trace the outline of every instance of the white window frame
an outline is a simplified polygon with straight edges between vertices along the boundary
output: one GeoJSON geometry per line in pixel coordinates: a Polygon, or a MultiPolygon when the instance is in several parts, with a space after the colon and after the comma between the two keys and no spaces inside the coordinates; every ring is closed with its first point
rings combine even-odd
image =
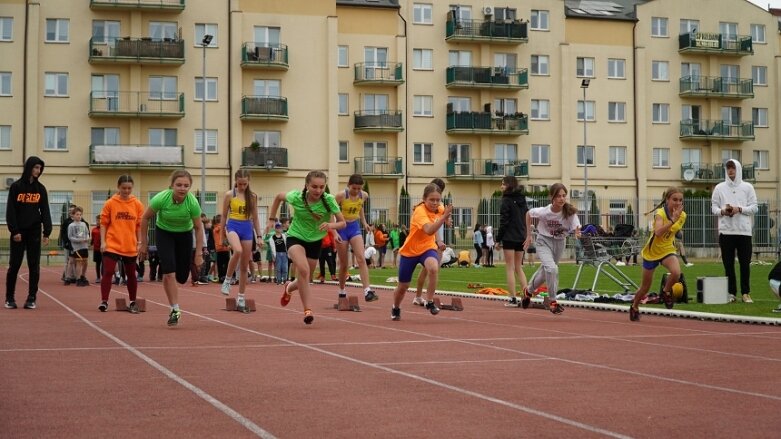
{"type": "Polygon", "coordinates": [[[0,72],[0,96],[12,96],[12,72],[0,72]]]}
{"type": "Polygon", "coordinates": [[[627,165],[626,161],[627,151],[627,146],[609,146],[609,154],[608,167],[626,167],[627,165]]]}
{"type": "Polygon", "coordinates": [[[652,161],[651,159],[652,168],[670,168],[670,163],[669,159],[670,155],[670,148],[653,148],[652,151],[652,161]]]}
{"type": "Polygon", "coordinates": [[[595,78],[595,58],[591,57],[576,57],[576,76],[586,78],[595,78]]]}
{"type": "Polygon", "coordinates": [[[576,120],[582,122],[585,116],[585,120],[591,122],[595,121],[595,101],[589,100],[585,101],[585,115],[584,114],[584,100],[577,100],[577,111],[576,120]]]}
{"type": "Polygon", "coordinates": [[[652,61],[652,81],[665,81],[669,82],[669,61],[658,61],[654,60],[656,61],[652,61]]]}
{"type": "Polygon", "coordinates": [[[413,98],[414,105],[413,110],[413,117],[433,117],[433,103],[434,97],[430,95],[414,95],[413,98]]]}
{"type": "Polygon", "coordinates": [[[44,143],[43,148],[44,151],[68,151],[68,127],[64,126],[46,126],[44,129],[44,134],[43,139],[44,143]]]}
{"type": "Polygon", "coordinates": [[[531,99],[530,120],[550,120],[550,101],[546,99],[531,99]]]}
{"type": "Polygon", "coordinates": [[[691,164],[699,168],[699,166],[702,162],[702,150],[699,148],[681,148],[681,164],[691,164]]]}
{"type": "Polygon", "coordinates": [[[548,10],[538,10],[532,9],[530,17],[530,30],[541,31],[549,31],[550,18],[550,14],[548,10]]]}
{"type": "Polygon", "coordinates": [[[119,38],[121,30],[121,22],[117,20],[92,20],[92,41],[96,44],[113,44],[116,39],[119,38]],[[96,28],[100,29],[100,34],[96,33],[96,28]]]}
{"type": "Polygon", "coordinates": [[[531,149],[530,164],[533,166],[550,166],[550,145],[546,144],[532,144],[531,149]]]}
{"type": "Polygon", "coordinates": [[[349,93],[338,93],[338,116],[349,116],[349,93]]]}
{"type": "Polygon", "coordinates": [[[413,11],[412,24],[433,25],[433,5],[428,3],[413,3],[413,11]]]}
{"type": "Polygon", "coordinates": [[[148,144],[151,146],[177,146],[178,138],[178,132],[176,128],[150,128],[147,130],[148,144]],[[169,137],[173,137],[173,142],[170,144],[166,142],[169,137]],[[153,137],[159,137],[160,142],[153,142],[153,137]]]}
{"type": "Polygon", "coordinates": [[[417,49],[413,49],[413,70],[424,70],[433,71],[433,49],[419,48],[417,49]]]}
{"type": "Polygon", "coordinates": [[[756,170],[769,170],[769,150],[753,150],[753,161],[756,170]]]}
{"type": "Polygon", "coordinates": [[[178,76],[161,76],[155,75],[148,78],[149,101],[158,100],[178,100],[178,76]],[[173,91],[168,89],[173,85],[173,91]]]}
{"type": "Polygon", "coordinates": [[[766,35],[766,29],[765,25],[761,24],[751,24],[750,27],[751,33],[752,43],[757,44],[767,44],[766,35]]]}
{"type": "Polygon", "coordinates": [[[535,55],[531,55],[530,74],[536,76],[550,76],[550,57],[547,55],[533,54],[535,55]]]}
{"type": "Polygon", "coordinates": [[[652,124],[669,124],[669,104],[665,103],[652,103],[652,124]]]}
{"type": "Polygon", "coordinates": [[[345,45],[339,45],[337,48],[337,67],[342,68],[349,68],[349,47],[345,45]]]}
{"type": "Polygon", "coordinates": [[[68,97],[69,81],[69,75],[65,72],[46,72],[44,80],[44,97],[68,97]],[[61,81],[64,77],[64,86],[61,81]],[[60,89],[64,87],[64,90],[60,89]]]}
{"type": "Polygon", "coordinates": [[[176,39],[180,37],[178,34],[179,30],[177,22],[159,21],[149,21],[149,37],[156,41],[160,41],[166,39],[176,39]],[[154,31],[159,31],[159,36],[152,35],[156,32],[154,31]]]}
{"type": "Polygon", "coordinates": [[[0,125],[0,150],[11,150],[11,135],[12,125],[0,125]]]}
{"type": "Polygon", "coordinates": [[[686,34],[691,32],[696,29],[700,29],[700,21],[692,19],[680,19],[679,30],[680,34],[686,34]]]}
{"type": "Polygon", "coordinates": [[[761,86],[765,87],[768,86],[767,81],[767,66],[752,66],[752,81],[754,86],[761,86]]]}
{"type": "Polygon", "coordinates": [[[626,59],[610,58],[608,60],[608,71],[607,75],[608,79],[626,79],[626,59]]]}
{"type": "MultiPolygon", "coordinates": [[[[218,129],[206,129],[206,154],[214,154],[218,153],[218,129]]],[[[194,132],[193,152],[199,154],[201,153],[203,145],[203,129],[195,129],[194,132]]]]}
{"type": "Polygon", "coordinates": [[[69,43],[69,19],[56,18],[46,19],[44,32],[45,36],[45,43],[69,43]],[[50,24],[54,25],[54,39],[49,39],[49,32],[50,24]]]}
{"type": "Polygon", "coordinates": [[[608,123],[626,123],[626,102],[608,102],[608,123]]]}
{"type": "MultiPolygon", "coordinates": [[[[218,91],[218,78],[214,77],[206,77],[205,81],[206,85],[206,94],[207,92],[206,101],[208,102],[213,101],[217,101],[218,91]]],[[[203,77],[199,76],[195,78],[194,88],[195,86],[194,97],[194,101],[200,102],[203,101],[203,84],[204,82],[203,77]]]]}
{"type": "Polygon", "coordinates": [[[752,123],[754,127],[761,128],[765,128],[769,127],[768,123],[768,108],[761,108],[753,107],[752,110],[752,123]]]}
{"type": "Polygon", "coordinates": [[[665,38],[669,37],[669,21],[667,17],[651,17],[651,37],[658,38],[665,38]]]}
{"type": "Polygon", "coordinates": [[[282,147],[281,138],[281,131],[276,131],[270,130],[268,131],[254,131],[253,136],[253,140],[258,142],[260,145],[260,147],[282,147]]]}
{"type": "Polygon", "coordinates": [[[741,150],[737,149],[723,149],[721,152],[722,159],[722,163],[725,163],[727,160],[732,159],[736,160],[742,163],[741,152],[741,150]]]}
{"type": "Polygon", "coordinates": [[[61,216],[60,214],[63,210],[63,205],[74,200],[73,193],[72,191],[48,191],[49,207],[51,215],[52,225],[61,225],[61,216]]]}
{"type": "Polygon", "coordinates": [[[194,47],[203,48],[202,43],[204,35],[212,35],[212,39],[206,47],[210,48],[214,48],[219,47],[219,41],[218,24],[214,23],[194,23],[194,39],[193,43],[194,47]]]}
{"type": "Polygon", "coordinates": [[[417,142],[413,144],[413,164],[433,164],[433,143],[421,142],[417,142]]]}
{"type": "Polygon", "coordinates": [[[8,17],[2,16],[4,17],[0,17],[0,41],[13,41],[13,17],[8,17]]]}
{"type": "MultiPolygon", "coordinates": [[[[589,163],[588,164],[589,167],[596,167],[595,154],[595,145],[586,145],[585,152],[586,150],[586,159],[589,163]]],[[[576,152],[577,167],[584,167],[583,158],[583,152],[584,148],[583,145],[577,145],[576,152]]]]}
{"type": "Polygon", "coordinates": [[[339,147],[338,154],[338,162],[343,163],[349,163],[349,141],[341,140],[338,146],[339,147]]]}

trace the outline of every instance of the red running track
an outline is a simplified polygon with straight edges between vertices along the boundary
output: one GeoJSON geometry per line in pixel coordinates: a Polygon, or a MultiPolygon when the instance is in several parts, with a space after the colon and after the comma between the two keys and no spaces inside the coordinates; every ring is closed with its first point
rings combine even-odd
{"type": "MultiPolygon", "coordinates": [[[[781,327],[708,322],[643,315],[641,322],[629,323],[627,314],[570,308],[559,317],[541,309],[509,309],[499,302],[466,299],[464,312],[443,311],[435,317],[404,299],[401,322],[390,321],[391,292],[380,291],[380,301],[362,305],[362,313],[338,312],[332,308],[337,289],[331,285],[314,285],[315,324],[304,326],[300,301],[295,295],[288,308],[279,307],[280,288],[269,284],[250,284],[247,295],[258,302],[258,311],[249,315],[225,311],[218,284],[180,289],[183,318],[178,328],[166,327],[168,309],[161,283],[140,283],[140,296],[147,299],[148,312],[136,315],[113,310],[113,298],[126,296],[125,287],[114,288],[109,313],[98,312],[99,287],[61,286],[59,268],[44,268],[37,310],[0,310],[0,438],[187,437],[402,437],[406,438],[627,437],[777,437],[781,427],[781,327]]],[[[26,290],[26,274],[17,283],[17,301],[22,304],[26,290]]]]}

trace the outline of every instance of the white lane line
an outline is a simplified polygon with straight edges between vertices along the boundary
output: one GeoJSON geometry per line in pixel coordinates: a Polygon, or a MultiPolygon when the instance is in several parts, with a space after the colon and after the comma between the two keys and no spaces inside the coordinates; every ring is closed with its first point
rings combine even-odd
{"type": "Polygon", "coordinates": [[[464,360],[442,361],[431,361],[409,362],[390,362],[374,363],[376,364],[385,366],[406,365],[445,365],[468,364],[472,363],[479,364],[501,362],[515,362],[538,361],[545,361],[547,360],[539,358],[535,359],[528,358],[530,359],[504,359],[482,360],[464,360]]]}

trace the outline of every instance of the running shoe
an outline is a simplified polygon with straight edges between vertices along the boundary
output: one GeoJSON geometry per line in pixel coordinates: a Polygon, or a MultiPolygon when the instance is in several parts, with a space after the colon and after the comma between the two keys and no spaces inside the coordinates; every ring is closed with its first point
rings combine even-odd
{"type": "Polygon", "coordinates": [[[134,301],[132,301],[128,306],[128,311],[133,314],[138,314],[139,312],[139,308],[136,302],[134,301]]]}
{"type": "Polygon", "coordinates": [[[564,310],[562,305],[558,304],[557,301],[551,301],[550,304],[550,312],[554,314],[559,314],[563,313],[564,310]]]}
{"type": "Polygon", "coordinates": [[[245,298],[242,294],[242,296],[238,296],[237,301],[237,310],[244,313],[248,313],[250,311],[249,310],[246,306],[245,298]]]}
{"type": "Polygon", "coordinates": [[[640,319],[640,314],[638,309],[636,309],[632,306],[630,306],[629,311],[629,315],[630,321],[639,321],[640,319]]]}
{"type": "Polygon", "coordinates": [[[777,306],[779,307],[773,309],[772,312],[775,313],[781,313],[781,305],[777,306]]]}
{"type": "Polygon", "coordinates": [[[426,306],[426,301],[422,297],[416,296],[413,300],[413,305],[424,306],[426,306]]]}
{"type": "Polygon", "coordinates": [[[440,311],[440,310],[436,305],[434,301],[430,301],[426,303],[425,307],[429,310],[432,315],[437,315],[440,311]]]}
{"type": "Polygon", "coordinates": [[[527,309],[529,306],[531,301],[532,295],[529,290],[528,286],[523,289],[523,295],[524,297],[522,298],[521,305],[523,309],[527,309]]]}
{"type": "Polygon", "coordinates": [[[365,300],[366,302],[370,302],[377,301],[379,298],[373,290],[368,290],[370,291],[365,292],[365,300]]]}
{"type": "MultiPolygon", "coordinates": [[[[17,305],[15,301],[6,301],[5,304],[5,308],[10,309],[17,309],[17,305]]],[[[779,309],[781,310],[781,306],[779,309]]]]}
{"type": "Polygon", "coordinates": [[[392,307],[391,318],[392,321],[399,321],[401,317],[401,312],[400,308],[392,307]]]}
{"type": "Polygon", "coordinates": [[[511,296],[508,301],[505,305],[505,307],[518,307],[521,305],[520,304],[516,296],[511,296]]]}
{"type": "Polygon", "coordinates": [[[102,312],[106,312],[108,308],[108,304],[106,301],[102,301],[99,306],[98,309],[102,312]]]}
{"type": "Polygon", "coordinates": [[[34,309],[36,308],[36,304],[34,300],[29,300],[29,299],[25,302],[24,307],[24,309],[34,309]]]}
{"type": "Polygon", "coordinates": [[[171,310],[167,324],[169,326],[176,326],[179,322],[181,315],[181,311],[178,309],[171,309],[171,310]]]}
{"type": "Polygon", "coordinates": [[[667,309],[672,309],[674,306],[674,300],[672,294],[669,292],[662,291],[661,296],[662,301],[667,309]]]}
{"type": "Polygon", "coordinates": [[[221,288],[221,294],[226,296],[230,294],[231,283],[229,279],[225,278],[227,279],[222,283],[221,288]]]}
{"type": "Polygon", "coordinates": [[[748,294],[742,294],[742,301],[745,303],[753,303],[753,301],[750,295],[748,294]]]}
{"type": "Polygon", "coordinates": [[[314,317],[312,312],[310,309],[306,309],[304,312],[304,323],[308,325],[313,323],[314,317]]]}
{"type": "Polygon", "coordinates": [[[290,282],[286,282],[283,286],[283,294],[280,299],[280,303],[282,307],[284,307],[288,305],[290,301],[292,296],[291,295],[287,290],[289,283],[290,282]]]}

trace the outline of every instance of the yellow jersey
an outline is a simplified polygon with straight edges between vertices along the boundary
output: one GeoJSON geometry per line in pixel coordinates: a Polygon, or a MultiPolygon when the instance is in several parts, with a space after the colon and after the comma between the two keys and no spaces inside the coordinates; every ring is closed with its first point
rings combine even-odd
{"type": "Polygon", "coordinates": [[[345,221],[350,222],[360,219],[360,213],[363,208],[364,199],[363,196],[363,191],[360,192],[358,198],[354,200],[350,198],[349,191],[345,188],[345,195],[343,200],[341,201],[340,206],[341,211],[344,217],[345,221]]]}
{"type": "Polygon", "coordinates": [[[249,216],[247,210],[246,201],[241,199],[236,196],[236,192],[234,188],[233,194],[233,198],[232,196],[229,207],[229,219],[240,220],[248,220],[249,216]]]}
{"type": "MultiPolygon", "coordinates": [[[[686,220],[686,213],[682,211],[680,217],[664,235],[660,237],[656,235],[652,232],[642,251],[642,259],[650,261],[658,261],[671,254],[676,253],[674,242],[676,233],[681,230],[686,220]]],[[[665,207],[659,207],[654,214],[654,224],[656,216],[660,216],[663,221],[663,226],[671,222],[669,218],[668,213],[665,207]]]]}

